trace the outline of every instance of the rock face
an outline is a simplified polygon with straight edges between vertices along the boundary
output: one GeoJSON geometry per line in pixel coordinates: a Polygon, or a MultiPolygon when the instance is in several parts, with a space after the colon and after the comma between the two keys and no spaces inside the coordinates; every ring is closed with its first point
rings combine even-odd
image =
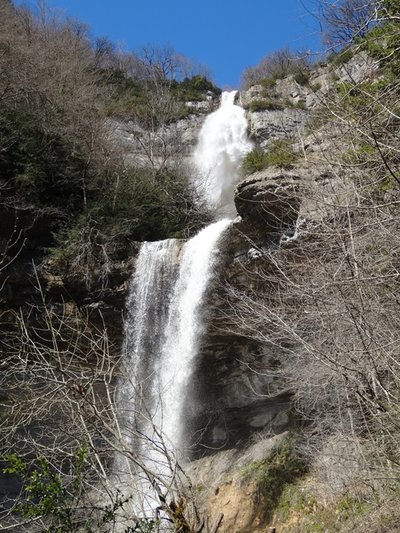
{"type": "Polygon", "coordinates": [[[304,133],[309,115],[305,110],[290,108],[280,110],[268,110],[248,113],[249,127],[251,136],[262,148],[266,148],[272,141],[290,138],[291,137],[299,137],[304,133]]]}
{"type": "Polygon", "coordinates": [[[120,149],[127,164],[145,167],[151,166],[176,165],[181,166],[187,163],[191,156],[193,148],[197,141],[198,133],[212,105],[208,102],[199,102],[207,106],[207,110],[201,109],[201,114],[194,114],[163,127],[151,130],[145,129],[131,121],[125,121],[113,119],[109,119],[108,124],[109,135],[116,146],[120,149]]]}
{"type": "Polygon", "coordinates": [[[239,103],[248,110],[249,129],[252,137],[261,148],[267,149],[271,142],[282,139],[291,138],[301,138],[306,132],[306,127],[310,117],[310,110],[321,104],[330,90],[338,83],[359,83],[372,77],[377,69],[377,63],[364,51],[356,54],[342,65],[328,64],[320,65],[311,71],[308,82],[302,85],[296,81],[293,76],[277,80],[269,86],[255,85],[239,94],[239,103]],[[252,103],[256,101],[268,101],[270,105],[268,109],[257,111],[251,111],[252,103]]]}
{"type": "Polygon", "coordinates": [[[254,465],[263,465],[283,443],[287,437],[286,432],[274,437],[261,438],[256,442],[248,446],[245,450],[231,449],[224,451],[216,451],[211,455],[192,462],[187,469],[188,474],[193,481],[194,488],[198,505],[210,519],[211,524],[214,524],[223,517],[219,530],[222,533],[259,531],[265,531],[266,514],[270,513],[269,503],[260,490],[259,483],[248,475],[254,469],[254,465]]]}
{"type": "Polygon", "coordinates": [[[298,216],[300,204],[300,198],[299,194],[300,178],[298,174],[291,172],[273,169],[267,169],[251,175],[237,186],[235,197],[235,205],[247,229],[245,234],[260,232],[264,235],[268,234],[280,236],[293,229],[298,216]]]}
{"type": "Polygon", "coordinates": [[[262,279],[256,275],[260,256],[266,262],[265,252],[277,246],[284,232],[293,234],[300,207],[299,195],[301,178],[293,172],[270,171],[253,175],[237,187],[235,202],[240,216],[231,227],[221,246],[219,272],[210,288],[205,310],[207,326],[188,397],[186,415],[189,432],[194,435],[191,445],[192,459],[208,455],[216,449],[241,448],[254,433],[261,432],[274,436],[288,429],[292,423],[290,411],[290,393],[276,371],[279,367],[282,354],[275,348],[259,341],[256,334],[252,335],[244,328],[245,319],[238,302],[248,290],[264,291],[262,279]]]}

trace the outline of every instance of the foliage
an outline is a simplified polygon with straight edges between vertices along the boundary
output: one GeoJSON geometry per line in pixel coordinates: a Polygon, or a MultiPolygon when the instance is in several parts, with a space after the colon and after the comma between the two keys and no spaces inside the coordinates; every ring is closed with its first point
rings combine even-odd
{"type": "Polygon", "coordinates": [[[267,164],[276,166],[284,168],[289,168],[296,160],[297,156],[294,150],[293,143],[290,139],[285,139],[281,140],[278,140],[271,144],[271,146],[267,154],[267,164]]]}
{"type": "Polygon", "coordinates": [[[251,174],[255,172],[263,170],[267,165],[267,156],[266,152],[259,147],[256,147],[247,153],[243,161],[242,166],[243,170],[246,175],[251,174]]]}
{"type": "Polygon", "coordinates": [[[322,87],[321,83],[319,82],[315,82],[317,83],[313,83],[310,85],[310,89],[315,93],[319,91],[322,87]]]}
{"type": "Polygon", "coordinates": [[[307,71],[300,71],[294,74],[294,79],[298,84],[303,86],[308,85],[310,77],[310,73],[307,71]]]}
{"type": "Polygon", "coordinates": [[[283,528],[289,532],[293,531],[297,531],[301,528],[302,533],[308,533],[341,531],[344,527],[354,525],[355,520],[361,522],[364,516],[370,511],[372,506],[370,500],[346,494],[327,504],[323,504],[317,500],[315,496],[310,492],[307,486],[297,482],[291,485],[287,485],[284,489],[277,505],[274,517],[274,522],[278,527],[283,528]]]}
{"type": "Polygon", "coordinates": [[[276,83],[277,79],[273,77],[267,77],[269,78],[264,78],[259,81],[260,86],[261,85],[268,90],[274,89],[276,87],[276,83]]]}
{"type": "Polygon", "coordinates": [[[245,174],[250,174],[257,171],[260,171],[269,166],[277,166],[283,168],[290,168],[298,157],[294,150],[293,143],[290,139],[284,139],[282,140],[276,140],[269,146],[267,151],[262,150],[260,147],[256,147],[247,154],[244,159],[242,164],[245,174]]]}
{"type": "Polygon", "coordinates": [[[208,90],[218,96],[222,91],[217,87],[206,77],[198,74],[191,77],[186,77],[181,81],[175,79],[155,80],[138,80],[127,75],[120,70],[112,69],[103,77],[109,89],[115,92],[115,97],[107,103],[107,113],[112,116],[117,116],[123,118],[134,118],[148,125],[168,123],[184,117],[189,113],[185,103],[189,101],[203,101],[208,90]],[[160,107],[156,105],[159,101],[160,107]],[[151,120],[147,120],[150,116],[151,120]]]}
{"type": "Polygon", "coordinates": [[[265,508],[265,519],[270,520],[275,509],[284,490],[288,485],[292,484],[307,473],[307,468],[305,464],[297,458],[292,449],[292,443],[289,441],[283,444],[281,448],[274,452],[270,458],[266,460],[258,461],[253,462],[242,471],[242,477],[254,479],[258,484],[261,495],[263,496],[265,508]]]}
{"type": "MultiPolygon", "coordinates": [[[[15,453],[7,455],[4,459],[9,465],[3,469],[3,473],[15,475],[21,478],[23,482],[22,496],[15,510],[27,519],[41,518],[45,524],[44,532],[48,533],[77,532],[83,530],[88,533],[94,533],[107,524],[114,522],[118,510],[126,504],[128,500],[121,497],[117,491],[113,504],[92,508],[89,519],[85,507],[85,464],[88,454],[88,448],[82,445],[76,449],[74,458],[70,465],[68,474],[56,468],[44,457],[38,457],[33,465],[15,453]]],[[[143,521],[135,528],[128,528],[123,531],[126,533],[137,531],[146,533],[154,530],[154,521],[143,521]]]]}
{"type": "Polygon", "coordinates": [[[332,53],[328,58],[328,62],[336,66],[340,66],[346,63],[353,57],[354,53],[352,48],[350,47],[345,47],[345,48],[336,53],[336,52],[332,53]]]}
{"type": "Polygon", "coordinates": [[[83,207],[84,185],[83,177],[86,172],[86,163],[85,154],[78,149],[74,149],[71,141],[61,137],[58,132],[50,132],[41,126],[40,117],[27,106],[22,104],[11,107],[0,103],[0,136],[3,140],[3,148],[0,153],[0,174],[3,180],[7,182],[14,192],[25,201],[38,207],[52,208],[67,212],[75,212],[83,207]]]}
{"type": "Polygon", "coordinates": [[[262,99],[260,99],[252,100],[249,105],[249,110],[252,112],[256,112],[270,110],[270,111],[277,110],[282,110],[283,106],[280,102],[271,100],[266,98],[262,99]]]}
{"type": "Polygon", "coordinates": [[[209,80],[205,76],[195,75],[190,78],[186,77],[181,82],[174,80],[172,85],[172,89],[177,96],[182,101],[200,101],[204,99],[204,95],[209,91],[216,95],[221,94],[221,90],[217,87],[209,80]]]}
{"type": "Polygon", "coordinates": [[[304,101],[300,100],[294,104],[294,107],[298,109],[305,110],[307,109],[306,103],[304,101]]]}
{"type": "Polygon", "coordinates": [[[372,29],[363,39],[361,45],[367,52],[380,62],[381,68],[385,68],[387,72],[398,77],[400,73],[400,51],[399,44],[400,25],[398,20],[393,19],[379,25],[372,29]]]}
{"type": "Polygon", "coordinates": [[[134,240],[159,240],[167,238],[181,238],[188,237],[199,229],[209,220],[207,211],[201,208],[200,202],[195,198],[184,177],[167,173],[154,177],[150,171],[134,169],[122,173],[114,189],[107,190],[102,196],[89,204],[87,212],[76,219],[69,227],[60,229],[55,235],[56,246],[51,252],[59,268],[80,279],[84,279],[88,287],[105,276],[106,272],[100,269],[101,264],[106,270],[112,256],[113,244],[119,248],[127,246],[128,242],[134,240]]]}
{"type": "Polygon", "coordinates": [[[4,7],[8,14],[0,20],[0,181],[3,204],[27,208],[47,216],[48,236],[43,241],[45,246],[52,246],[55,257],[77,267],[75,274],[97,272],[93,265],[104,265],[100,270],[107,270],[108,251],[118,240],[121,245],[129,240],[155,239],[188,235],[208,219],[208,212],[201,213],[200,204],[189,189],[188,182],[182,171],[181,133],[175,126],[176,121],[192,112],[185,104],[186,98],[201,99],[208,90],[219,91],[203,74],[185,75],[186,60],[169,49],[146,48],[141,55],[118,52],[106,39],[91,42],[87,28],[75,21],[63,19],[41,7],[36,15],[27,8],[13,8],[11,4],[4,7]],[[113,138],[115,120],[108,120],[110,116],[134,121],[133,135],[143,154],[139,161],[127,162],[123,150],[113,138]],[[51,243],[51,232],[56,237],[51,243]]]}

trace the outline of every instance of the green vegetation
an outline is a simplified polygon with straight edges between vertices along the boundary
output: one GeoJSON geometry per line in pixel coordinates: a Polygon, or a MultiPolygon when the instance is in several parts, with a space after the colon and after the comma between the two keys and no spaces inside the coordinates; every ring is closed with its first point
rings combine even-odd
{"type": "MultiPolygon", "coordinates": [[[[15,511],[27,519],[41,518],[45,525],[44,533],[73,533],[81,531],[88,533],[94,533],[114,523],[118,510],[127,504],[128,499],[121,497],[117,490],[114,498],[114,502],[110,505],[93,506],[88,516],[86,505],[90,504],[88,496],[85,492],[85,478],[87,476],[85,464],[88,453],[86,446],[81,446],[76,450],[73,462],[69,465],[68,474],[57,469],[44,457],[40,457],[32,464],[15,454],[7,455],[4,459],[8,465],[3,469],[3,473],[19,477],[23,483],[22,494],[15,511]]],[[[135,528],[131,527],[124,529],[124,533],[135,531],[145,533],[153,531],[156,525],[154,521],[139,520],[135,528]]]]}
{"type": "Polygon", "coordinates": [[[19,205],[46,219],[48,234],[43,240],[43,246],[52,248],[53,255],[66,270],[78,277],[83,273],[79,265],[83,261],[87,273],[99,270],[87,267],[93,263],[101,264],[106,258],[104,251],[111,248],[119,241],[122,246],[131,240],[150,240],[189,235],[208,221],[208,214],[200,205],[188,185],[188,179],[182,172],[180,142],[178,136],[167,132],[177,120],[193,112],[185,104],[186,99],[201,100],[209,90],[218,95],[221,91],[203,75],[178,78],[187,61],[170,49],[147,48],[141,55],[120,53],[108,42],[92,44],[86,29],[74,22],[43,14],[36,16],[28,10],[15,8],[10,4],[4,4],[7,14],[0,22],[0,68],[4,75],[0,80],[0,182],[3,205],[19,205]],[[131,120],[135,123],[133,139],[143,154],[140,161],[127,162],[118,142],[112,139],[108,117],[131,120]]]}
{"type": "Polygon", "coordinates": [[[260,147],[256,147],[245,156],[243,163],[243,170],[245,174],[250,174],[264,169],[270,166],[277,166],[283,168],[290,168],[296,160],[297,156],[293,146],[293,142],[289,139],[284,139],[275,141],[269,146],[267,151],[262,150],[260,147]]]}
{"type": "Polygon", "coordinates": [[[260,99],[252,100],[249,105],[249,110],[252,112],[256,112],[268,110],[282,110],[283,106],[280,102],[264,98],[265,99],[260,99]]]}
{"type": "Polygon", "coordinates": [[[307,468],[305,464],[295,456],[290,441],[287,441],[281,448],[274,452],[269,459],[261,461],[256,461],[247,466],[242,472],[242,478],[256,480],[265,506],[265,520],[270,520],[285,488],[304,476],[307,472],[307,468]]]}
{"type": "Polygon", "coordinates": [[[86,211],[75,219],[68,227],[57,230],[54,234],[56,246],[52,248],[51,253],[61,271],[69,269],[69,275],[85,281],[88,288],[103,276],[102,264],[106,269],[116,245],[125,248],[131,240],[159,240],[166,237],[175,238],[185,238],[200,227],[207,219],[206,212],[199,209],[185,178],[166,174],[155,177],[147,171],[132,170],[121,174],[119,182],[114,190],[106,191],[103,197],[91,202],[86,211]]]}
{"type": "Polygon", "coordinates": [[[125,119],[133,119],[141,122],[148,126],[167,124],[197,112],[185,106],[187,101],[202,101],[209,90],[215,95],[220,95],[221,90],[205,77],[200,75],[195,75],[190,78],[186,77],[181,81],[174,79],[166,79],[157,83],[151,80],[143,81],[128,77],[118,70],[111,70],[104,78],[108,87],[116,93],[116,98],[107,103],[106,107],[108,115],[125,119]],[[153,106],[153,112],[150,111],[153,106]]]}
{"type": "Polygon", "coordinates": [[[255,172],[263,170],[267,165],[266,159],[267,155],[266,152],[259,147],[256,147],[248,153],[247,153],[243,161],[242,166],[243,170],[246,175],[251,174],[255,172]]]}
{"type": "Polygon", "coordinates": [[[180,82],[173,79],[172,86],[172,90],[180,100],[184,102],[189,101],[200,101],[204,99],[204,94],[209,91],[216,95],[221,94],[221,90],[205,77],[200,75],[195,75],[190,78],[186,77],[180,82]]]}
{"type": "Polygon", "coordinates": [[[317,82],[315,83],[310,84],[310,88],[314,93],[319,91],[322,87],[321,83],[317,82]]]}
{"type": "Polygon", "coordinates": [[[347,47],[342,50],[338,52],[332,53],[328,58],[328,63],[329,63],[337,67],[341,66],[346,63],[353,57],[354,53],[353,49],[351,47],[347,47]]]}
{"type": "Polygon", "coordinates": [[[270,90],[275,89],[276,87],[276,83],[277,79],[273,77],[268,77],[270,78],[264,78],[259,81],[259,84],[262,85],[265,89],[270,90]]]}
{"type": "Polygon", "coordinates": [[[335,501],[324,505],[318,501],[304,484],[300,481],[290,485],[286,485],[283,490],[275,509],[274,518],[274,523],[279,527],[285,527],[285,531],[289,533],[301,530],[304,533],[327,533],[340,531],[348,526],[354,525],[357,521],[361,522],[364,516],[370,511],[372,506],[371,501],[346,494],[335,501]]]}
{"type": "Polygon", "coordinates": [[[285,99],[283,102],[284,109],[285,108],[293,108],[297,109],[306,110],[307,108],[305,102],[301,100],[294,102],[290,99],[285,99]]]}
{"type": "Polygon", "coordinates": [[[310,72],[305,70],[301,70],[293,75],[294,79],[298,84],[303,86],[308,85],[310,77],[310,72]]]}
{"type": "Polygon", "coordinates": [[[243,85],[247,88],[257,84],[268,84],[273,85],[274,81],[284,78],[291,75],[297,78],[298,83],[303,84],[308,84],[309,71],[311,66],[308,54],[293,51],[287,48],[276,51],[264,57],[259,64],[252,67],[247,68],[244,72],[242,76],[243,85]]]}
{"type": "Polygon", "coordinates": [[[369,54],[380,62],[381,67],[385,69],[387,74],[391,73],[392,75],[397,76],[400,74],[400,53],[398,45],[399,34],[398,21],[388,21],[386,24],[378,26],[371,30],[364,38],[361,45],[369,54]]]}

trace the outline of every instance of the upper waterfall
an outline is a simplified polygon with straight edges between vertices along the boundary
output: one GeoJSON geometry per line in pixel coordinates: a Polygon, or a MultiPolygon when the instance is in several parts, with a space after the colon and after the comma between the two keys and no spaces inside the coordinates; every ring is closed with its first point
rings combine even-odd
{"type": "Polygon", "coordinates": [[[217,211],[218,215],[231,217],[235,216],[234,197],[234,188],[240,178],[241,164],[245,155],[252,149],[252,144],[248,137],[247,122],[244,109],[234,104],[237,91],[222,92],[221,104],[218,110],[208,116],[204,123],[199,135],[199,140],[194,152],[194,162],[197,172],[194,178],[194,186],[210,208],[217,211]]]}

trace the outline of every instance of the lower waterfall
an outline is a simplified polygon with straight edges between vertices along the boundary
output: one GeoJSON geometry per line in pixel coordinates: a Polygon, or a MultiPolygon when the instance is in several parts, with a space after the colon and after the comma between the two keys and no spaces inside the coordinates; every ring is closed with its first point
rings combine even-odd
{"type": "MultiPolygon", "coordinates": [[[[139,463],[164,487],[173,485],[173,463],[178,455],[184,454],[184,423],[182,415],[193,366],[203,329],[201,310],[202,302],[218,256],[218,241],[232,221],[223,219],[208,226],[182,246],[180,242],[174,239],[143,244],[140,251],[127,305],[128,314],[126,324],[126,357],[118,393],[118,404],[121,432],[125,447],[132,447],[139,463]]],[[[114,472],[121,485],[132,487],[132,480],[135,479],[136,490],[146,494],[146,485],[151,492],[148,476],[139,470],[130,466],[130,457],[115,457],[114,472]]],[[[140,503],[146,513],[153,507],[150,496],[146,504],[140,503]]]]}

